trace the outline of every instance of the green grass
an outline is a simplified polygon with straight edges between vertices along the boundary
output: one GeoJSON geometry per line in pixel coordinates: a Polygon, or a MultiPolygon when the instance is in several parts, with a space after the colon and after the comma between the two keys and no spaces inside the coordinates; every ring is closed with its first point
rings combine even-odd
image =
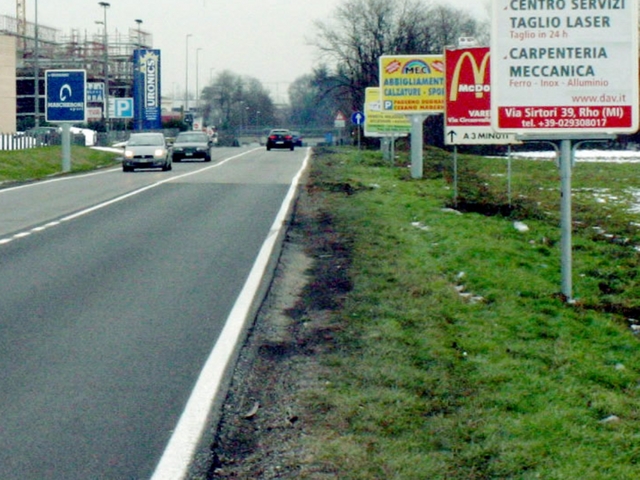
{"type": "MultiPolygon", "coordinates": [[[[53,146],[39,148],[11,151],[0,151],[0,182],[18,182],[45,178],[62,172],[62,148],[53,146]]],[[[113,153],[96,150],[87,147],[71,146],[71,166],[72,172],[81,172],[103,167],[113,166],[117,165],[116,159],[117,155],[113,153]]]]}
{"type": "Polygon", "coordinates": [[[412,181],[406,167],[388,168],[377,153],[327,149],[317,151],[310,179],[334,228],[351,250],[350,278],[353,287],[336,316],[342,327],[336,351],[326,361],[330,372],[327,387],[307,397],[308,404],[319,412],[312,436],[319,459],[335,467],[341,479],[634,479],[640,474],[640,347],[629,326],[629,316],[638,310],[638,229],[639,215],[627,211],[632,198],[629,189],[640,187],[635,165],[578,164],[574,171],[574,282],[576,305],[567,305],[561,299],[559,207],[559,173],[553,162],[513,161],[513,205],[506,198],[506,160],[461,156],[460,197],[461,215],[452,211],[451,158],[448,153],[430,149],[425,156],[425,179],[412,181]],[[521,234],[512,226],[515,220],[526,223],[530,231],[521,234]],[[606,204],[593,197],[595,192],[607,192],[606,204]],[[478,299],[474,302],[460,295],[459,289],[478,299]],[[619,421],[602,422],[614,415],[619,421]]]}

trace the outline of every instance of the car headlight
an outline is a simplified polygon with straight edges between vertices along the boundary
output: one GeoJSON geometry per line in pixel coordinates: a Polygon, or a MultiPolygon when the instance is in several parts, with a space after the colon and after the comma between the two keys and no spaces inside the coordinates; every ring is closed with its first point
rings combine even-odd
{"type": "Polygon", "coordinates": [[[130,159],[134,157],[134,152],[130,150],[126,150],[124,154],[125,158],[130,159]]]}
{"type": "Polygon", "coordinates": [[[156,151],[155,149],[154,156],[156,158],[160,158],[165,156],[166,155],[166,151],[163,149],[157,149],[156,151]]]}

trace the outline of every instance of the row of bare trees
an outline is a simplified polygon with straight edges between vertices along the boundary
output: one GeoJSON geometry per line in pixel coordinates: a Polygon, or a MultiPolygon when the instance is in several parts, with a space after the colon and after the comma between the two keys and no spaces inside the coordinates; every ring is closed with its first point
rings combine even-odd
{"type": "Polygon", "coordinates": [[[441,54],[446,46],[455,45],[460,37],[474,36],[482,43],[488,42],[488,25],[474,18],[466,11],[454,8],[442,3],[433,3],[426,0],[346,0],[336,10],[329,21],[316,23],[318,34],[314,44],[321,53],[324,65],[315,71],[315,81],[323,95],[332,95],[347,107],[356,110],[362,108],[365,88],[378,85],[378,59],[384,55],[419,54],[441,54]]]}
{"type": "Polygon", "coordinates": [[[299,126],[325,126],[331,124],[337,110],[349,111],[362,109],[365,88],[378,85],[378,64],[380,56],[406,54],[441,54],[445,46],[456,44],[459,37],[474,36],[482,43],[488,42],[488,26],[474,18],[466,11],[426,0],[345,0],[336,9],[329,20],[315,22],[316,34],[312,42],[319,52],[320,62],[313,72],[297,79],[289,88],[289,109],[284,112],[276,107],[267,90],[254,78],[241,77],[229,71],[221,72],[210,85],[203,90],[201,98],[205,106],[205,119],[224,128],[230,126],[260,127],[284,122],[299,126]]]}

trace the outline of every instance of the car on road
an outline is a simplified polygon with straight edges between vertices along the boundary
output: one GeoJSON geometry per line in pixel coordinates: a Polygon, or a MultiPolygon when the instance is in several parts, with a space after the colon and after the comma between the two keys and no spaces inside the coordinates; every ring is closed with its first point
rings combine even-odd
{"type": "Polygon", "coordinates": [[[294,150],[293,136],[290,130],[286,129],[272,129],[269,133],[266,144],[266,149],[268,151],[274,148],[280,148],[285,149],[294,150]]]}
{"type": "Polygon", "coordinates": [[[179,162],[183,160],[198,159],[202,159],[206,162],[211,162],[211,148],[213,143],[209,135],[205,132],[191,131],[180,132],[176,138],[172,147],[172,161],[179,162]]]}
{"type": "Polygon", "coordinates": [[[124,151],[122,167],[124,172],[132,171],[137,168],[160,168],[164,171],[172,170],[172,161],[164,134],[160,133],[132,133],[126,144],[124,151]]]}
{"type": "Polygon", "coordinates": [[[294,147],[302,147],[303,145],[302,137],[300,134],[300,132],[293,131],[292,134],[293,141],[294,147]]]}

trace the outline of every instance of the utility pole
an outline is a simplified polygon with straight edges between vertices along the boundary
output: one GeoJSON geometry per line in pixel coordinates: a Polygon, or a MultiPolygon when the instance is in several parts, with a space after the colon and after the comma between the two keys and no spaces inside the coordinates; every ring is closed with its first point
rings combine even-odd
{"type": "Polygon", "coordinates": [[[104,34],[103,38],[104,50],[103,54],[104,70],[104,81],[105,85],[104,100],[104,108],[105,128],[108,138],[109,130],[109,74],[108,69],[109,65],[108,46],[107,21],[107,10],[110,6],[110,3],[101,1],[99,4],[104,10],[104,16],[103,20],[104,26],[104,34]]]}

